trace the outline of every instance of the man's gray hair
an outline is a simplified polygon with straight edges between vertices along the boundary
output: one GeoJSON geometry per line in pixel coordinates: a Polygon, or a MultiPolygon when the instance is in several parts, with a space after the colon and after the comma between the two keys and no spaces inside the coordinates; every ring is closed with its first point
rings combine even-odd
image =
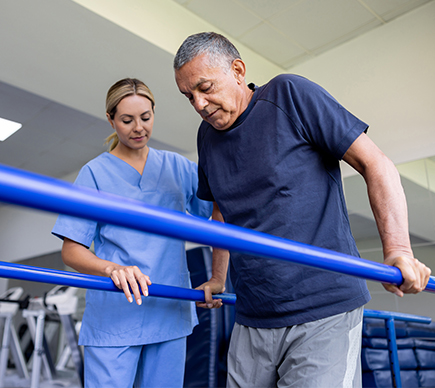
{"type": "Polygon", "coordinates": [[[207,55],[210,61],[210,65],[214,67],[221,67],[226,71],[228,70],[235,59],[241,59],[241,56],[236,48],[228,39],[221,35],[213,32],[202,32],[187,37],[178,50],[174,60],[174,69],[178,70],[183,66],[198,56],[205,54],[207,55]]]}

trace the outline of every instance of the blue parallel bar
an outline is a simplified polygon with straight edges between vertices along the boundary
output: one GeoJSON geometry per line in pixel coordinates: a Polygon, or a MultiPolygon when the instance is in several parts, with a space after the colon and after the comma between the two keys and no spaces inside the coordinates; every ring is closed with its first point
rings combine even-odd
{"type": "Polygon", "coordinates": [[[403,321],[419,323],[428,324],[432,323],[430,317],[407,314],[398,312],[383,311],[364,309],[364,317],[373,318],[388,319],[392,318],[396,320],[403,321]]]}
{"type": "MultiPolygon", "coordinates": [[[[92,275],[50,269],[4,262],[0,262],[0,277],[10,278],[24,280],[90,289],[105,291],[124,292],[115,286],[110,278],[92,275]]],[[[196,301],[204,301],[204,292],[201,290],[197,290],[157,284],[153,284],[148,287],[150,296],[177,299],[196,301]]],[[[215,299],[222,299],[222,303],[233,305],[235,304],[236,297],[232,294],[217,294],[212,296],[215,299]]]]}
{"type": "Polygon", "coordinates": [[[364,318],[377,318],[385,320],[385,324],[388,346],[392,378],[393,386],[397,388],[402,388],[400,373],[400,367],[398,355],[395,326],[394,321],[396,320],[428,324],[432,323],[430,317],[407,314],[398,312],[383,311],[364,309],[364,318]]]}
{"type": "MultiPolygon", "coordinates": [[[[379,263],[308,245],[235,226],[193,217],[186,214],[152,206],[133,200],[76,186],[66,182],[3,165],[0,165],[0,200],[14,204],[88,219],[207,245],[269,258],[273,258],[384,283],[401,284],[403,280],[400,269],[379,263]]],[[[425,291],[435,292],[435,278],[431,277],[425,291]]]]}
{"type": "Polygon", "coordinates": [[[387,335],[388,345],[390,360],[393,386],[397,388],[402,388],[401,378],[400,373],[400,366],[398,356],[395,327],[394,322],[394,318],[390,318],[385,319],[385,324],[387,335]]]}

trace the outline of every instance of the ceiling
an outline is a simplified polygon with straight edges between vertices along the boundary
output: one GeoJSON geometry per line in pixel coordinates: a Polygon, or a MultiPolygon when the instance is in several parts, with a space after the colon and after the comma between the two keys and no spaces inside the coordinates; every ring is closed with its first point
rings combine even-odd
{"type": "Polygon", "coordinates": [[[288,0],[269,1],[265,0],[221,0],[217,2],[213,0],[175,0],[180,4],[245,45],[282,68],[287,69],[296,64],[310,59],[322,53],[388,22],[428,2],[429,0],[288,0]]]}
{"type": "MultiPolygon", "coordinates": [[[[177,90],[173,80],[172,65],[173,55],[70,0],[24,0],[20,1],[2,0],[0,18],[0,49],[9,59],[2,61],[0,76],[0,116],[23,124],[22,129],[0,144],[0,163],[59,178],[76,171],[85,163],[106,149],[102,142],[112,132],[105,120],[104,101],[106,90],[115,81],[126,76],[135,76],[145,80],[154,92],[157,102],[153,146],[181,152],[194,160],[196,130],[199,120],[177,90]]],[[[182,7],[251,49],[284,71],[296,63],[300,63],[389,21],[427,2],[427,0],[275,0],[173,0],[173,5],[182,7]]]]}
{"type": "MultiPolygon", "coordinates": [[[[126,77],[136,77],[144,80],[150,87],[156,98],[156,116],[151,146],[176,151],[196,160],[196,130],[200,120],[175,85],[172,67],[173,56],[182,39],[168,44],[165,39],[176,31],[185,37],[191,33],[206,30],[220,31],[246,50],[252,51],[261,64],[276,73],[289,71],[294,66],[308,61],[393,20],[433,0],[158,0],[126,0],[122,2],[115,0],[2,0],[0,16],[0,50],[2,57],[0,68],[0,116],[23,124],[22,129],[0,144],[0,163],[59,178],[70,179],[82,165],[105,150],[104,140],[112,131],[105,119],[104,100],[108,87],[119,79],[126,77]],[[149,29],[146,40],[133,28],[136,22],[149,29]],[[123,6],[115,15],[108,15],[108,9],[123,6]],[[194,21],[197,31],[193,31],[187,26],[194,21]]],[[[366,229],[363,219],[361,223],[361,234],[366,229]]]]}

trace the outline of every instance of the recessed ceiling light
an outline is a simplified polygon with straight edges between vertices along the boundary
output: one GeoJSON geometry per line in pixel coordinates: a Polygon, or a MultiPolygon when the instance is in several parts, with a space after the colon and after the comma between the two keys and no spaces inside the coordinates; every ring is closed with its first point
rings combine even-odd
{"type": "Polygon", "coordinates": [[[4,141],[5,140],[22,127],[22,124],[5,119],[1,118],[0,119],[0,141],[4,141]]]}

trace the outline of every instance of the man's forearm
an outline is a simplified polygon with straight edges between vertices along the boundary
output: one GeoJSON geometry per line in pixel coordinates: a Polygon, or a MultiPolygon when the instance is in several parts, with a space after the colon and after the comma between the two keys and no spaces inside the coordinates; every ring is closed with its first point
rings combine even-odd
{"type": "Polygon", "coordinates": [[[400,180],[399,173],[393,164],[388,158],[384,157],[385,161],[375,167],[373,166],[369,167],[363,175],[367,183],[367,187],[369,199],[376,222],[383,247],[383,253],[385,258],[400,254],[409,255],[409,257],[413,257],[409,236],[407,207],[405,195],[400,180]]]}
{"type": "MultiPolygon", "coordinates": [[[[223,285],[225,284],[227,274],[229,259],[229,251],[225,249],[219,248],[213,248],[212,278],[217,281],[223,285]]],[[[224,218],[216,202],[214,202],[213,205],[212,220],[224,223],[224,218]]]]}

